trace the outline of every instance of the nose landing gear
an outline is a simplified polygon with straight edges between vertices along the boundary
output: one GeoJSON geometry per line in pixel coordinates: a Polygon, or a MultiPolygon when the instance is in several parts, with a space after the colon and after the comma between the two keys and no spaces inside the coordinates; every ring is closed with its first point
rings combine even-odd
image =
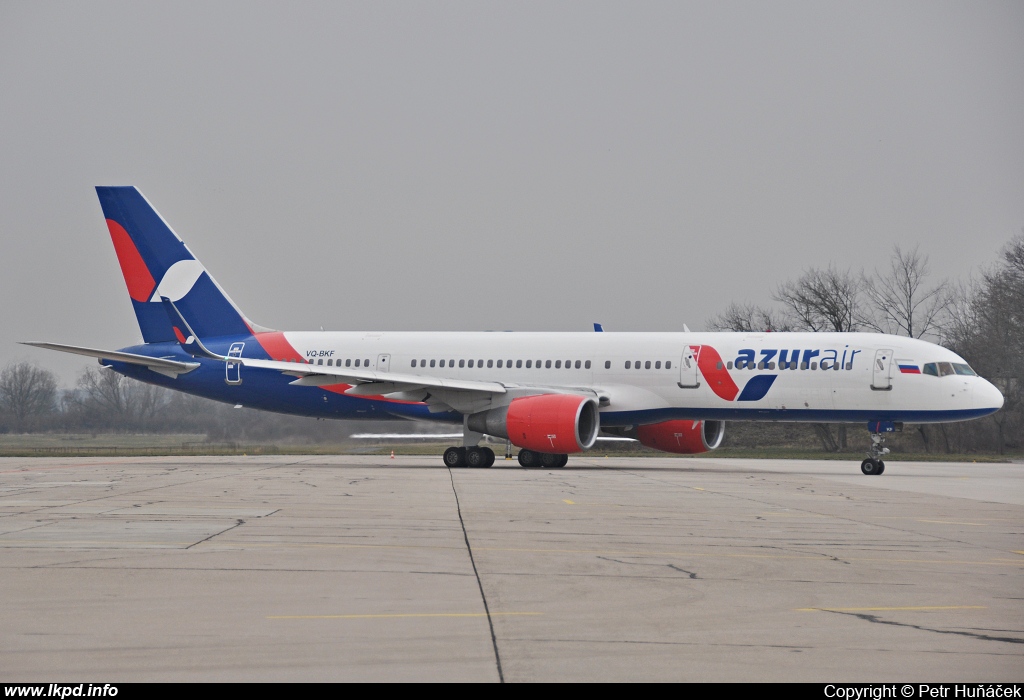
{"type": "Polygon", "coordinates": [[[870,436],[872,444],[868,453],[869,457],[861,463],[861,470],[864,475],[881,475],[884,471],[885,465],[881,458],[890,452],[889,448],[884,447],[885,434],[881,432],[872,432],[870,436]]]}

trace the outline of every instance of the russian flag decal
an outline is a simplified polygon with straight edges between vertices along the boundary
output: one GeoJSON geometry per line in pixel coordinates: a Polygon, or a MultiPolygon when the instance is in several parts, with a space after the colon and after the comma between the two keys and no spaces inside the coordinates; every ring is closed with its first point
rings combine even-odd
{"type": "Polygon", "coordinates": [[[908,374],[920,374],[921,372],[918,364],[911,361],[897,360],[897,364],[901,373],[908,374]]]}

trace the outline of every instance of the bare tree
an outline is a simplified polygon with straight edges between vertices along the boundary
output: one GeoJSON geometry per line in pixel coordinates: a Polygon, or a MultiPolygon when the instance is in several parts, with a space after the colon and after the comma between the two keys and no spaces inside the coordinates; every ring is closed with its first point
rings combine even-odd
{"type": "Polygon", "coordinates": [[[710,331],[758,332],[780,332],[792,330],[788,322],[780,313],[773,309],[761,307],[751,304],[742,304],[732,303],[720,314],[710,319],[707,324],[710,331]]]}
{"type": "Polygon", "coordinates": [[[940,330],[940,318],[946,306],[949,285],[943,280],[932,286],[925,284],[929,271],[927,256],[922,256],[916,246],[912,250],[904,251],[898,245],[894,245],[889,270],[883,273],[876,271],[873,276],[861,275],[863,291],[872,313],[861,320],[865,325],[880,332],[919,338],[929,334],[937,334],[940,330]]]}
{"type": "Polygon", "coordinates": [[[795,329],[817,332],[827,331],[844,332],[857,330],[858,319],[862,317],[861,308],[861,281],[848,270],[844,271],[831,266],[825,269],[812,268],[804,273],[798,280],[780,285],[772,297],[784,305],[795,329]]]}
{"type": "Polygon", "coordinates": [[[1019,448],[1024,430],[1024,232],[1010,241],[1003,249],[999,263],[981,274],[980,278],[956,288],[950,306],[951,313],[943,337],[943,342],[966,359],[978,373],[992,381],[1004,395],[1004,407],[989,419],[995,425],[999,452],[1004,451],[1007,446],[1019,448]]]}
{"type": "Polygon", "coordinates": [[[123,430],[143,427],[167,401],[167,392],[162,388],[140,382],[108,369],[96,370],[88,367],[78,379],[78,390],[72,398],[85,423],[103,423],[123,430]]]}
{"type": "MultiPolygon", "coordinates": [[[[785,283],[778,287],[774,295],[775,300],[783,304],[795,329],[816,332],[830,331],[845,332],[857,330],[857,322],[862,316],[861,305],[862,281],[848,270],[841,270],[832,265],[825,269],[813,268],[805,272],[798,280],[785,283]]],[[[825,451],[835,452],[847,448],[847,431],[845,425],[840,424],[837,429],[837,436],[833,438],[832,429],[828,424],[821,423],[812,425],[825,451]]]]}
{"type": "Polygon", "coordinates": [[[53,412],[56,408],[57,392],[57,384],[55,376],[50,372],[28,362],[22,362],[7,366],[0,374],[0,408],[12,417],[14,428],[19,431],[25,430],[34,418],[53,412]]]}

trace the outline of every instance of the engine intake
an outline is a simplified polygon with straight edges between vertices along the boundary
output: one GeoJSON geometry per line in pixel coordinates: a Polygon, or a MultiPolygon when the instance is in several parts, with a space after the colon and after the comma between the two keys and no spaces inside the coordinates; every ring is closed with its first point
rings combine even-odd
{"type": "Polygon", "coordinates": [[[545,453],[565,454],[578,452],[593,446],[600,427],[598,404],[594,399],[571,394],[547,394],[516,398],[507,406],[470,415],[467,422],[469,428],[474,431],[509,439],[515,446],[545,453]]]}

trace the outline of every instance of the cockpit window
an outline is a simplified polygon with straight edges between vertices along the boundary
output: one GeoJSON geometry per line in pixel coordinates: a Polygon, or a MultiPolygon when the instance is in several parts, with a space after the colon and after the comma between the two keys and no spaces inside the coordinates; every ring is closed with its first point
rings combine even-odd
{"type": "Polygon", "coordinates": [[[923,365],[922,370],[922,374],[934,376],[948,376],[952,375],[971,376],[977,376],[976,372],[968,365],[964,363],[957,363],[940,362],[936,363],[928,363],[923,365]]]}

